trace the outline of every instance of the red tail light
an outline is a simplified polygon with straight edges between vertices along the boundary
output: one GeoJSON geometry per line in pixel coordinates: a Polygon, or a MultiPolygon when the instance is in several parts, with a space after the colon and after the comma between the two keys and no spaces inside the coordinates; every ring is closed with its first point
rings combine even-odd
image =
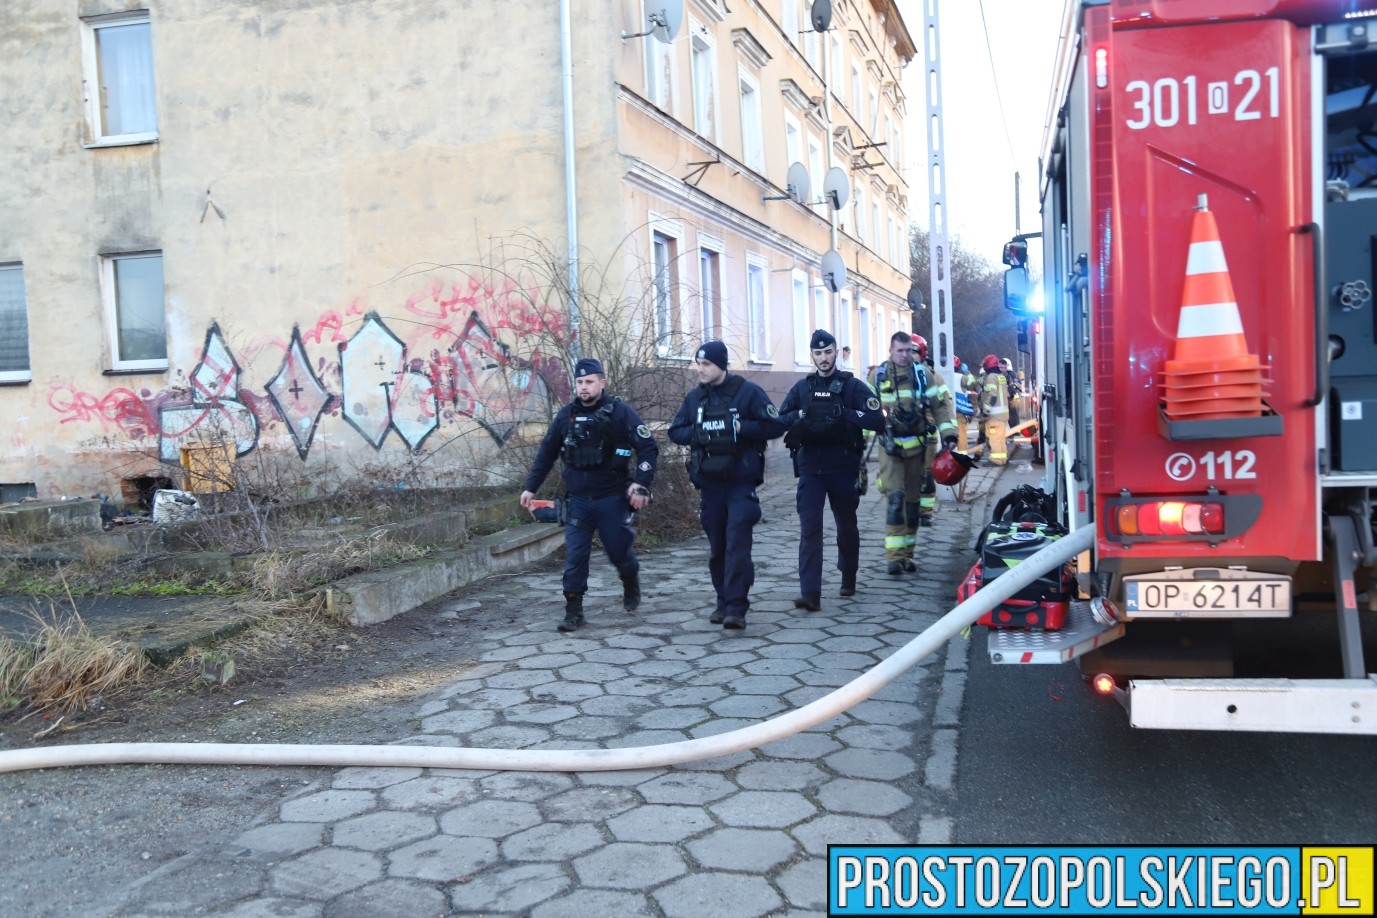
{"type": "Polygon", "coordinates": [[[1142,541],[1204,541],[1216,543],[1239,535],[1255,522],[1261,510],[1261,497],[1256,495],[1222,495],[1212,489],[1210,494],[1199,496],[1178,496],[1159,498],[1138,498],[1125,495],[1107,500],[1105,534],[1109,540],[1129,544],[1142,541]]]}
{"type": "Polygon", "coordinates": [[[1175,536],[1225,533],[1224,508],[1219,502],[1164,500],[1122,505],[1118,507],[1115,519],[1119,533],[1130,536],[1175,536]]]}

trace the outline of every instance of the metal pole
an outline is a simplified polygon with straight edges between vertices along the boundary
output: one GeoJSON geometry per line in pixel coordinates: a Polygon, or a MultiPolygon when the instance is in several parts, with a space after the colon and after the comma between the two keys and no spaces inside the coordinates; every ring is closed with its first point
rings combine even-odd
{"type": "Polygon", "coordinates": [[[570,0],[560,0],[560,13],[564,139],[568,249],[568,278],[571,337],[569,344],[570,356],[575,361],[581,357],[578,216],[576,177],[575,139],[573,117],[573,89],[570,0]]]}
{"type": "Polygon", "coordinates": [[[942,108],[938,0],[925,0],[925,42],[927,82],[928,151],[930,282],[932,305],[932,330],[931,353],[936,365],[946,378],[951,379],[953,353],[950,281],[950,264],[946,217],[944,152],[945,148],[941,115],[942,108]]]}

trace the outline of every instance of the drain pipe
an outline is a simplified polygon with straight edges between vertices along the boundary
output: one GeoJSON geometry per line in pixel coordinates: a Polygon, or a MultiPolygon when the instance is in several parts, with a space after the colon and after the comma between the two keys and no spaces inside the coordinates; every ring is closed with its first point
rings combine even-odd
{"type": "Polygon", "coordinates": [[[832,718],[875,694],[906,670],[927,658],[992,608],[1092,546],[1095,528],[1088,525],[1044,548],[960,604],[876,666],[849,683],[799,709],[770,720],[714,736],[644,747],[576,750],[515,750],[398,745],[315,745],[192,743],[120,743],[58,746],[0,752],[0,772],[86,765],[143,764],[249,765],[349,767],[407,767],[521,771],[587,772],[638,769],[681,764],[718,757],[783,739],[832,718]]]}

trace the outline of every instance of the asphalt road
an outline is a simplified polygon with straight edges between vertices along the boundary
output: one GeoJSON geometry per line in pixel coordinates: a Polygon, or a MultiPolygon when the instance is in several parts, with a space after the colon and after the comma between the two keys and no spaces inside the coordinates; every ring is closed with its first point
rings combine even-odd
{"type": "Polygon", "coordinates": [[[1080,679],[1075,666],[995,666],[989,662],[982,633],[971,642],[970,668],[962,714],[954,807],[955,842],[963,844],[1006,844],[1372,843],[1377,837],[1377,737],[1355,737],[1133,730],[1116,701],[1095,695],[1080,679]]]}

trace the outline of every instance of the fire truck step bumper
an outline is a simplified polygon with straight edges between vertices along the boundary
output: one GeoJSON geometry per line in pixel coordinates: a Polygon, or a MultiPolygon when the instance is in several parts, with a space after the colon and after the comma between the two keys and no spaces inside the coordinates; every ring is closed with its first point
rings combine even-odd
{"type": "Polygon", "coordinates": [[[1130,682],[1127,701],[1131,725],[1138,728],[1366,735],[1377,735],[1377,674],[1365,678],[1322,680],[1261,679],[1167,679],[1130,682]]]}
{"type": "Polygon", "coordinates": [[[1121,621],[1106,625],[1095,622],[1089,603],[1076,600],[1071,602],[1065,626],[1060,631],[1034,631],[1011,629],[989,629],[987,647],[991,662],[997,664],[1058,664],[1070,661],[1124,635],[1124,625],[1121,621]]]}

